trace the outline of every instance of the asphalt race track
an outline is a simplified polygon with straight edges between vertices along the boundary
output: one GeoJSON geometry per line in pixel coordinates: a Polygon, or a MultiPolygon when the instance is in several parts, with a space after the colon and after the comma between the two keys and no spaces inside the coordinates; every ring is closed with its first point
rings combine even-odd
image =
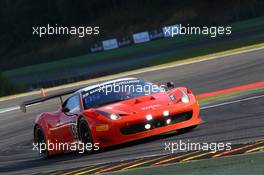
{"type": "MultiPolygon", "coordinates": [[[[139,157],[167,153],[164,149],[164,142],[175,142],[179,140],[195,142],[231,142],[231,144],[249,142],[264,139],[264,97],[206,109],[201,111],[201,115],[205,122],[193,131],[185,134],[172,134],[154,137],[107,149],[92,155],[81,155],[74,153],[63,155],[59,155],[47,160],[40,159],[37,153],[32,150],[32,132],[34,120],[37,115],[42,112],[55,110],[59,103],[55,101],[46,102],[40,105],[30,107],[28,113],[23,113],[18,110],[16,110],[0,114],[0,173],[9,174],[23,174],[43,172],[86,166],[91,164],[136,158],[139,157]]],[[[223,58],[172,68],[139,74],[133,76],[147,79],[157,83],[165,83],[168,81],[174,81],[177,86],[186,86],[193,90],[196,94],[252,83],[264,80],[264,49],[231,56],[223,58]]],[[[0,108],[14,106],[18,105],[20,101],[27,100],[35,96],[30,97],[0,102],[0,108]]],[[[252,96],[263,95],[264,93],[260,91],[246,96],[252,96]]],[[[237,99],[245,98],[242,96],[237,99]]]]}

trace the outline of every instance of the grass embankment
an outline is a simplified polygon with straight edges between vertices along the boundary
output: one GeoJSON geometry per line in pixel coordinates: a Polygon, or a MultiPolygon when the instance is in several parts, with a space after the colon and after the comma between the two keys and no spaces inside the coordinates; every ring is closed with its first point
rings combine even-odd
{"type": "Polygon", "coordinates": [[[16,86],[11,82],[0,74],[0,98],[1,96],[10,95],[16,93],[22,92],[25,91],[24,86],[23,88],[20,84],[19,87],[17,84],[16,86]]]}
{"type": "MultiPolygon", "coordinates": [[[[183,64],[190,63],[196,61],[208,60],[218,58],[221,56],[232,54],[235,54],[248,51],[249,50],[257,48],[262,48],[264,47],[264,43],[260,44],[257,44],[243,47],[230,50],[228,50],[207,55],[200,56],[186,59],[184,60],[180,60],[169,63],[163,64],[158,65],[150,67],[142,68],[135,70],[128,71],[111,75],[104,76],[99,78],[95,78],[78,82],[65,84],[66,85],[60,85],[55,87],[47,88],[46,91],[50,93],[57,90],[61,89],[74,88],[72,87],[82,86],[95,83],[99,81],[106,81],[112,79],[114,79],[127,76],[131,76],[135,74],[139,74],[144,72],[155,71],[153,70],[163,69],[183,64]]],[[[39,91],[32,91],[30,92],[17,94],[15,95],[4,97],[0,97],[0,101],[21,97],[25,97],[26,96],[39,94],[39,91]]]]}
{"type": "Polygon", "coordinates": [[[3,72],[7,76],[14,76],[19,74],[23,74],[36,72],[49,70],[52,69],[58,69],[68,67],[73,67],[78,66],[84,64],[88,64],[94,62],[105,61],[110,59],[117,58],[117,59],[129,55],[137,53],[144,52],[171,46],[173,45],[176,46],[184,43],[188,43],[203,37],[197,37],[189,36],[187,41],[187,36],[181,36],[176,39],[175,38],[169,39],[162,39],[154,41],[147,43],[138,44],[122,48],[91,54],[84,55],[82,56],[74,57],[62,60],[46,63],[29,66],[24,67],[7,71],[3,72]]]}

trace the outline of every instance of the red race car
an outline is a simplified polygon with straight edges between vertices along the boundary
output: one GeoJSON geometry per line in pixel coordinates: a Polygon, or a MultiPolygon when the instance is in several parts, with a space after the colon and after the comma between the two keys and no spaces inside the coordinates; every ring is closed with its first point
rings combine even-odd
{"type": "Polygon", "coordinates": [[[191,91],[184,87],[180,87],[174,88],[174,84],[170,82],[165,86],[160,86],[144,80],[135,78],[124,78],[86,87],[78,90],[74,90],[25,102],[21,106],[21,110],[25,112],[27,106],[54,98],[61,97],[65,95],[71,94],[62,104],[60,108],[54,112],[45,112],[39,115],[35,120],[34,133],[34,147],[41,150],[40,152],[42,156],[46,157],[54,154],[72,150],[85,148],[86,152],[97,150],[100,148],[115,145],[164,133],[177,130],[179,131],[192,129],[202,122],[199,116],[199,105],[195,97],[191,91]]]}

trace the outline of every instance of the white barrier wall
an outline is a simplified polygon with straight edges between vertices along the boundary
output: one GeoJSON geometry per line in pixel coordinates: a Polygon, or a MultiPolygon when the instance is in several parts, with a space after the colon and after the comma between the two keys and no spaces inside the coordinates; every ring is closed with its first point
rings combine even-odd
{"type": "Polygon", "coordinates": [[[180,32],[180,27],[177,23],[176,25],[168,26],[166,26],[162,28],[164,36],[165,37],[174,37],[174,36],[179,34],[180,32]]]}
{"type": "Polygon", "coordinates": [[[118,44],[117,39],[113,38],[115,39],[111,39],[103,41],[102,43],[104,50],[109,50],[113,49],[118,48],[118,44]]]}
{"type": "Polygon", "coordinates": [[[150,41],[149,32],[145,31],[147,32],[142,32],[133,34],[133,37],[134,43],[141,43],[150,41]]]}

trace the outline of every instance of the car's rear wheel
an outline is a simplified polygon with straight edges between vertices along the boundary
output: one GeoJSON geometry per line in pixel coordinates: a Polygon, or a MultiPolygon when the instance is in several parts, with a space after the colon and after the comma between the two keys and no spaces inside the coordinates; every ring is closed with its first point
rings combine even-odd
{"type": "Polygon", "coordinates": [[[85,145],[90,144],[92,149],[85,149],[86,154],[87,153],[91,153],[93,150],[93,139],[90,131],[89,126],[87,122],[84,118],[81,118],[79,122],[78,130],[79,134],[79,138],[81,142],[85,145]]]}
{"type": "Polygon", "coordinates": [[[41,127],[37,125],[35,128],[34,135],[34,139],[35,143],[37,143],[39,151],[41,157],[45,158],[49,157],[46,141],[45,135],[41,127]]]}

